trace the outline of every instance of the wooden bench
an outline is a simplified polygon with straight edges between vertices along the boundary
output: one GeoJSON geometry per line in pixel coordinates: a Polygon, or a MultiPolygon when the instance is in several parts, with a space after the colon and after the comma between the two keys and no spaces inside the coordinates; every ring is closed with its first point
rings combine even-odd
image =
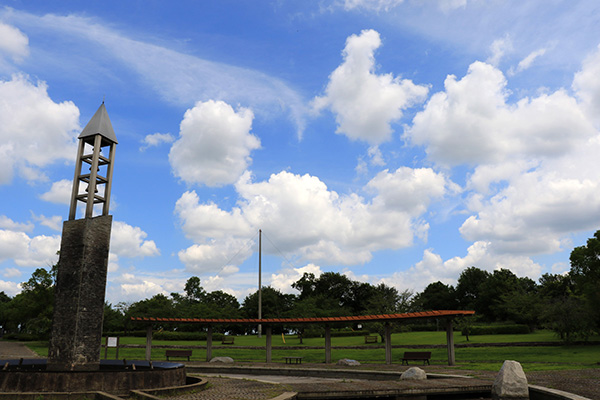
{"type": "Polygon", "coordinates": [[[167,349],[165,355],[168,362],[170,356],[171,357],[187,357],[188,361],[190,361],[190,358],[192,354],[192,350],[183,350],[167,349]]]}
{"type": "Polygon", "coordinates": [[[234,344],[234,337],[232,336],[223,336],[222,340],[222,344],[234,344]]]}
{"type": "Polygon", "coordinates": [[[430,365],[431,352],[404,352],[404,354],[402,360],[402,365],[404,365],[405,361],[407,366],[408,364],[409,366],[408,361],[423,361],[423,364],[427,364],[430,365]]]}
{"type": "Polygon", "coordinates": [[[290,364],[294,363],[297,364],[301,364],[302,360],[303,357],[286,356],[285,358],[284,356],[285,362],[286,364],[290,364]]]}
{"type": "Polygon", "coordinates": [[[377,336],[373,335],[367,335],[363,338],[365,338],[365,343],[377,343],[378,341],[378,340],[377,336]]]}

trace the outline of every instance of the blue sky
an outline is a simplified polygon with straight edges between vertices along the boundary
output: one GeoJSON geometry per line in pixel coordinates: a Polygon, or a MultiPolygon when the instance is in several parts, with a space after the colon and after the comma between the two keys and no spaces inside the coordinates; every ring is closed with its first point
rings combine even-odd
{"type": "Polygon", "coordinates": [[[4,1],[0,10],[0,289],[13,296],[36,268],[56,263],[63,221],[67,216],[77,137],[104,99],[118,141],[111,204],[113,223],[107,293],[110,303],[135,301],[160,293],[180,292],[189,276],[199,276],[206,290],[223,290],[241,299],[258,288],[257,230],[263,229],[263,283],[293,294],[290,284],[307,272],[341,271],[352,279],[417,291],[437,280],[453,285],[463,269],[472,266],[491,271],[502,267],[537,281],[541,274],[567,272],[569,252],[600,228],[600,178],[597,166],[600,149],[600,7],[595,1],[405,0],[326,0],[320,1],[130,1],[126,2],[4,1]]]}

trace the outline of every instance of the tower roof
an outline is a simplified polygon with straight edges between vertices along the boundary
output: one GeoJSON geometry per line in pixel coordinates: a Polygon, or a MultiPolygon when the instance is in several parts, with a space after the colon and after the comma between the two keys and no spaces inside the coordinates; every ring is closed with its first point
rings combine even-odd
{"type": "Polygon", "coordinates": [[[107,141],[114,143],[118,143],[115,133],[103,102],[81,133],[78,138],[87,141],[88,138],[91,138],[98,134],[102,135],[103,141],[103,145],[108,145],[107,141]]]}

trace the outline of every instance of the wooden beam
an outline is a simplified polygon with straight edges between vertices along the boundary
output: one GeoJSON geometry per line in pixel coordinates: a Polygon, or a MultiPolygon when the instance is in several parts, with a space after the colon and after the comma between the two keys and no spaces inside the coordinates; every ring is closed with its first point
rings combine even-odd
{"type": "Polygon", "coordinates": [[[148,325],[147,327],[146,334],[146,343],[145,356],[147,361],[150,361],[151,359],[152,338],[152,325],[148,325]]]}
{"type": "Polygon", "coordinates": [[[212,325],[208,325],[207,334],[207,342],[206,357],[206,361],[209,362],[212,358],[212,339],[213,329],[212,325]]]}
{"type": "Polygon", "coordinates": [[[331,328],[328,324],[325,327],[325,363],[328,364],[332,362],[331,351],[331,328]]]}
{"type": "Polygon", "coordinates": [[[452,366],[455,365],[455,351],[454,342],[453,327],[452,320],[453,319],[449,318],[447,319],[446,328],[447,347],[448,361],[448,365],[452,366]]]}

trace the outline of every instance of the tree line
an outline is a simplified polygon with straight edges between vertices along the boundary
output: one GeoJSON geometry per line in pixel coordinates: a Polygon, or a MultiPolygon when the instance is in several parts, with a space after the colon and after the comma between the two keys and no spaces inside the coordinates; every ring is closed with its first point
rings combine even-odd
{"type": "MultiPolygon", "coordinates": [[[[298,294],[287,294],[268,286],[262,288],[262,318],[312,317],[385,314],[448,309],[476,311],[475,320],[482,323],[497,322],[508,322],[528,325],[531,329],[550,328],[565,341],[586,340],[591,334],[600,332],[600,229],[584,246],[574,248],[570,256],[571,269],[567,274],[543,274],[537,283],[528,277],[518,277],[508,269],[501,269],[491,272],[472,266],[462,271],[455,286],[437,282],[429,284],[422,292],[400,291],[383,283],[377,285],[355,281],[340,273],[326,272],[317,277],[311,273],[306,273],[292,285],[298,294]]],[[[182,293],[158,294],[150,298],[127,304],[105,305],[103,327],[106,332],[122,332],[132,328],[130,324],[131,317],[217,318],[258,318],[258,290],[244,298],[241,305],[235,297],[220,290],[208,292],[202,287],[200,278],[193,276],[186,281],[182,293]]],[[[53,307],[56,270],[56,265],[48,270],[42,268],[36,269],[28,281],[22,283],[22,291],[12,298],[0,291],[0,323],[5,334],[18,334],[22,338],[47,338],[50,332],[53,307]]],[[[236,333],[247,333],[248,327],[231,326],[220,328],[236,333]]],[[[197,329],[192,324],[168,327],[181,331],[197,329]]],[[[382,330],[381,326],[374,324],[369,328],[375,331],[382,330]]]]}

